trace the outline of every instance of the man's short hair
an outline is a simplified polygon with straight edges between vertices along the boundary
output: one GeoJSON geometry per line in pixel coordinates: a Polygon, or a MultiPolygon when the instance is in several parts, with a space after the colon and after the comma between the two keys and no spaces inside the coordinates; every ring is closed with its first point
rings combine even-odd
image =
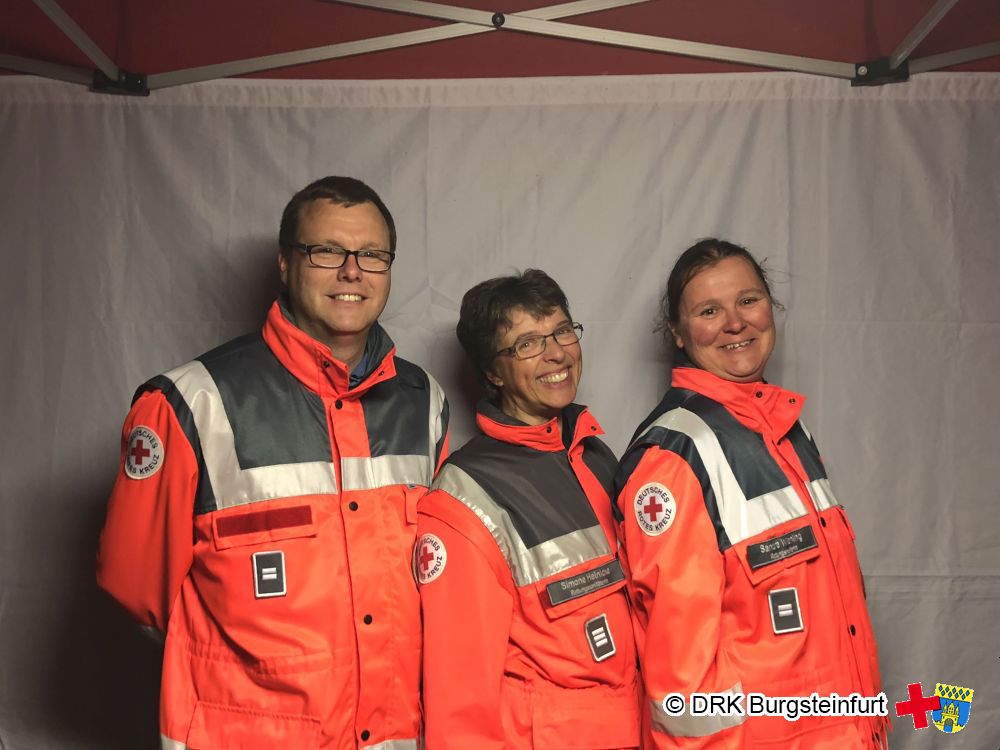
{"type": "Polygon", "coordinates": [[[327,200],[337,205],[348,207],[371,202],[380,212],[388,228],[390,240],[389,250],[394,252],[396,245],[396,228],[390,211],[377,193],[365,183],[354,178],[339,176],[328,176],[312,182],[293,196],[283,211],[279,231],[279,246],[283,252],[287,252],[291,245],[299,241],[298,236],[301,211],[304,206],[316,200],[327,200]]]}

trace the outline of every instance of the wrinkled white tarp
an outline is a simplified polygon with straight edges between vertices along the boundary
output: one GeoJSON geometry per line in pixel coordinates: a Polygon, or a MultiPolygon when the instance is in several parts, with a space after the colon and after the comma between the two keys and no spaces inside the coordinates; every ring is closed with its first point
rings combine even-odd
{"type": "MultiPolygon", "coordinates": [[[[701,76],[384,82],[223,81],[155,92],[149,99],[114,98],[32,78],[0,79],[0,297],[4,324],[0,338],[0,746],[12,750],[137,748],[155,740],[156,651],[139,640],[92,584],[93,551],[118,459],[120,423],[137,384],[259,324],[276,286],[275,240],[281,208],[295,190],[324,174],[356,175],[378,189],[396,216],[400,239],[390,302],[383,321],[403,355],[429,368],[450,394],[455,447],[470,435],[474,388],[453,334],[461,294],[482,278],[532,266],[548,270],[568,291],[574,317],[586,326],[582,391],[618,453],[667,384],[667,363],[651,322],[666,273],[681,250],[702,236],[728,237],[767,259],[784,312],[768,379],[807,394],[805,417],[826,458],[835,490],[854,520],[891,708],[910,682],[957,684],[976,689],[970,725],[946,743],[954,750],[1000,745],[1000,493],[993,473],[1000,457],[1000,74],[925,74],[904,85],[854,90],[845,82],[779,73],[701,76]]],[[[925,748],[935,728],[914,733],[908,718],[896,722],[893,748],[925,748]]]]}

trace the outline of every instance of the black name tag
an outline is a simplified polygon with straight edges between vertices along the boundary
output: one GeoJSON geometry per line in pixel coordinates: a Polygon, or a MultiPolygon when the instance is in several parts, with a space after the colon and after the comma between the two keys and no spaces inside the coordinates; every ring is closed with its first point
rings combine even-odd
{"type": "Polygon", "coordinates": [[[624,575],[620,562],[616,558],[605,565],[550,583],[546,587],[550,602],[553,606],[585,595],[620,582],[624,580],[624,575]]]}
{"type": "Polygon", "coordinates": [[[747,548],[747,558],[751,569],[755,570],[761,567],[778,562],[789,557],[813,548],[817,547],[817,542],[811,525],[807,525],[782,535],[763,541],[750,544],[747,548]]]}

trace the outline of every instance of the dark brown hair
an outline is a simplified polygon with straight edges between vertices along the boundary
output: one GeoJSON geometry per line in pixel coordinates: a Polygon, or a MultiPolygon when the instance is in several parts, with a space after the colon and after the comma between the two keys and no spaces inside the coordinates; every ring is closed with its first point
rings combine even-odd
{"type": "Polygon", "coordinates": [[[523,273],[493,278],[482,282],[468,290],[463,297],[456,333],[462,347],[476,368],[481,382],[492,399],[498,392],[485,376],[492,366],[501,337],[512,327],[510,312],[520,308],[537,319],[561,310],[570,316],[566,295],[555,281],[543,271],[536,269],[527,269],[523,273]]]}
{"type": "Polygon", "coordinates": [[[663,330],[668,340],[673,341],[669,330],[679,322],[679,305],[684,289],[699,272],[716,264],[721,260],[732,257],[742,258],[751,264],[761,281],[774,306],[781,309],[781,305],[773,298],[767,274],[763,267],[746,248],[727,241],[714,238],[707,238],[698,242],[684,251],[675,263],[669,275],[665,291],[660,302],[657,330],[663,330]]]}
{"type": "Polygon", "coordinates": [[[390,245],[389,250],[394,252],[396,245],[396,229],[392,215],[378,194],[364,182],[351,177],[329,176],[312,182],[294,195],[284,209],[281,219],[279,231],[279,245],[284,253],[293,244],[297,242],[301,211],[304,206],[316,200],[328,200],[337,205],[348,207],[371,202],[379,211],[385,221],[389,231],[390,245]]]}

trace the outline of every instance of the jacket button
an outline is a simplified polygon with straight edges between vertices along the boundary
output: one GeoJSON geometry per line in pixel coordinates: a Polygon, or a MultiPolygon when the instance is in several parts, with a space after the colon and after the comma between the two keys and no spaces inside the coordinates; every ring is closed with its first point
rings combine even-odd
{"type": "Polygon", "coordinates": [[[856,629],[854,625],[852,624],[849,629],[852,636],[856,635],[856,629]]]}
{"type": "Polygon", "coordinates": [[[827,523],[825,518],[820,518],[820,520],[821,526],[826,527],[827,525],[827,523]]]}
{"type": "Polygon", "coordinates": [[[325,368],[329,368],[331,366],[331,362],[325,360],[322,362],[322,366],[325,370],[325,368]]]}
{"type": "Polygon", "coordinates": [[[763,394],[763,392],[758,390],[758,391],[755,392],[755,397],[758,398],[762,398],[763,394]]]}
{"type": "Polygon", "coordinates": [[[370,734],[369,730],[365,729],[360,734],[360,738],[364,741],[368,740],[370,738],[370,734]]]}
{"type": "Polygon", "coordinates": [[[351,501],[348,506],[351,511],[357,511],[359,506],[357,502],[353,501],[351,501]]]}
{"type": "Polygon", "coordinates": [[[789,398],[789,402],[790,404],[794,404],[796,403],[796,399],[793,397],[794,398],[789,398]]]}
{"type": "Polygon", "coordinates": [[[336,400],[335,405],[336,409],[342,409],[343,405],[343,402],[340,399],[336,400]]]}
{"type": "Polygon", "coordinates": [[[552,432],[552,428],[550,424],[548,427],[547,425],[546,431],[547,433],[551,433],[552,432]]]}
{"type": "Polygon", "coordinates": [[[370,624],[373,622],[373,618],[371,614],[366,614],[363,619],[365,624],[370,624]]]}

